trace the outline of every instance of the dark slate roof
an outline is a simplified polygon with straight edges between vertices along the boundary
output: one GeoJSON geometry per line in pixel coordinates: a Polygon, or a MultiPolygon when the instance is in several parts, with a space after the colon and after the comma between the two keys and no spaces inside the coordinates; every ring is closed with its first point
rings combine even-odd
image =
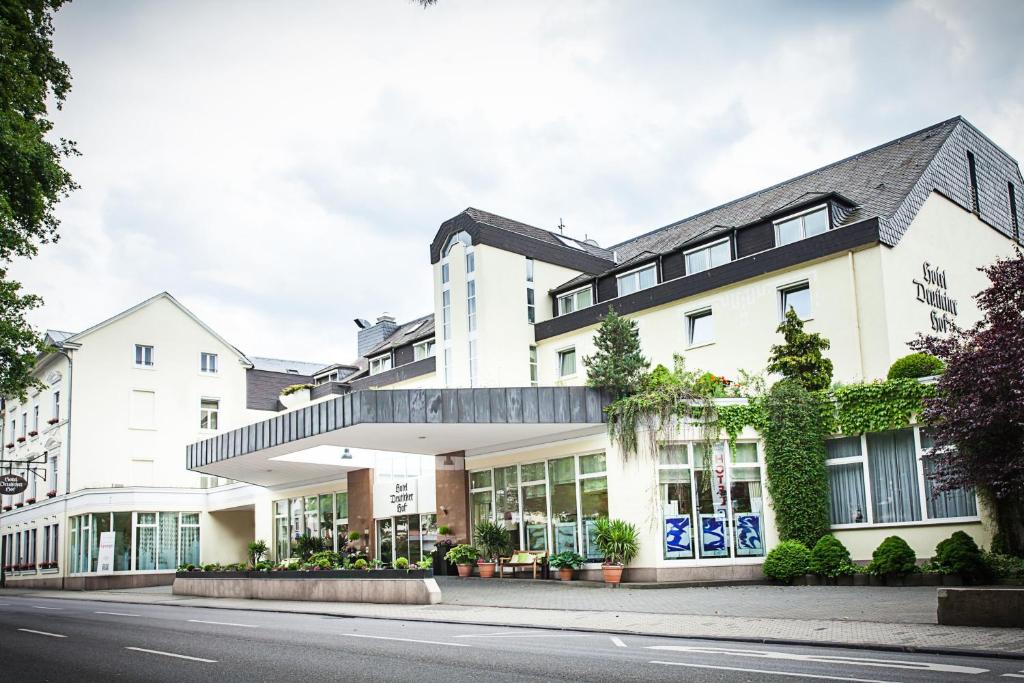
{"type": "Polygon", "coordinates": [[[51,340],[53,344],[59,346],[67,339],[75,335],[77,333],[52,329],[47,329],[44,335],[51,340]]]}
{"type": "Polygon", "coordinates": [[[252,356],[248,358],[253,364],[253,369],[273,372],[295,374],[306,376],[311,376],[326,365],[322,363],[307,362],[252,356]],[[289,373],[290,369],[298,372],[289,373]]]}
{"type": "Polygon", "coordinates": [[[595,244],[536,227],[471,207],[464,212],[478,222],[534,239],[556,246],[581,250],[597,257],[612,261],[613,257],[611,250],[602,248],[595,244]]]}
{"type": "Polygon", "coordinates": [[[896,212],[948,137],[962,120],[958,117],[940,123],[703,212],[611,247],[618,254],[620,263],[643,251],[662,253],[673,251],[717,226],[729,228],[744,226],[819,194],[839,193],[858,207],[847,215],[844,224],[854,223],[872,217],[888,218],[896,212]]]}
{"type": "Polygon", "coordinates": [[[428,314],[399,326],[392,334],[379,344],[366,352],[365,357],[369,358],[394,348],[416,341],[434,337],[435,327],[433,314],[428,314]]]}

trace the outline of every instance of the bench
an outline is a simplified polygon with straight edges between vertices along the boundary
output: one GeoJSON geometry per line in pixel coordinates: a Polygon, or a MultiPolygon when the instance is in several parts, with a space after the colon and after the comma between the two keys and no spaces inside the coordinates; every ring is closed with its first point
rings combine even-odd
{"type": "Polygon", "coordinates": [[[546,565],[548,551],[522,550],[518,550],[509,557],[499,558],[499,579],[504,577],[504,568],[508,567],[512,569],[512,577],[514,578],[517,569],[532,569],[533,579],[537,578],[538,567],[546,565]]]}

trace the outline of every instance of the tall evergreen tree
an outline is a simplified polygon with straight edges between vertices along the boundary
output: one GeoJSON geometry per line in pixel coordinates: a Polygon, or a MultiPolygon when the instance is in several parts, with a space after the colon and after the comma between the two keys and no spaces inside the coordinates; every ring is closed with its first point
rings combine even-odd
{"type": "Polygon", "coordinates": [[[61,164],[66,158],[77,153],[73,141],[49,139],[54,124],[46,117],[49,98],[59,109],[70,89],[71,76],[67,65],[53,54],[52,16],[66,0],[4,0],[0,5],[0,395],[24,396],[29,387],[38,384],[31,375],[36,355],[44,350],[43,338],[27,323],[26,313],[42,304],[39,297],[22,292],[20,283],[8,279],[7,269],[13,257],[30,257],[36,254],[38,245],[56,240],[59,221],[54,213],[56,204],[76,187],[71,175],[61,164]]]}
{"type": "Polygon", "coordinates": [[[832,379],[833,365],[830,359],[823,356],[822,352],[830,348],[830,342],[819,334],[805,332],[802,321],[793,309],[786,310],[785,318],[776,331],[784,336],[785,343],[781,345],[773,345],[771,351],[767,368],[769,372],[781,374],[784,378],[796,381],[809,391],[821,390],[830,386],[832,379]]]}
{"type": "Polygon", "coordinates": [[[641,351],[640,340],[637,322],[620,316],[610,307],[595,337],[596,354],[584,357],[583,363],[587,370],[589,386],[608,390],[616,399],[636,392],[650,364],[641,351]]]}

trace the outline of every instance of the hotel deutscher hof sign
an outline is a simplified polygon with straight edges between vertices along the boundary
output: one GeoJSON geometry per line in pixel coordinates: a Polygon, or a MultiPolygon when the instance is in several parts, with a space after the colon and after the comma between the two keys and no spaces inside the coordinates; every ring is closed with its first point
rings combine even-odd
{"type": "Polygon", "coordinates": [[[398,481],[394,480],[384,480],[376,482],[374,489],[374,517],[378,518],[419,513],[418,496],[418,478],[409,478],[398,481]]]}
{"type": "Polygon", "coordinates": [[[19,475],[11,474],[0,475],[0,494],[7,495],[13,495],[18,494],[26,490],[27,486],[27,480],[19,475]]]}
{"type": "Polygon", "coordinates": [[[954,321],[951,316],[957,316],[958,301],[950,297],[948,293],[946,271],[941,269],[926,261],[922,265],[922,274],[921,279],[914,278],[912,281],[915,286],[917,300],[931,307],[930,318],[932,331],[945,333],[949,331],[954,321]]]}

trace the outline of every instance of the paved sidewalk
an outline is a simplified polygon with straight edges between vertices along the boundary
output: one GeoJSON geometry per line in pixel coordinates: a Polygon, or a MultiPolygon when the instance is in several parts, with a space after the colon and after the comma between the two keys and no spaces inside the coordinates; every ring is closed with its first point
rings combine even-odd
{"type": "MultiPolygon", "coordinates": [[[[690,637],[770,643],[795,643],[971,655],[1010,656],[1024,659],[1024,630],[943,626],[935,624],[902,624],[847,620],[776,618],[720,615],[655,613],[617,610],[547,609],[449,604],[422,606],[198,598],[172,595],[168,586],[160,588],[79,592],[43,591],[8,589],[0,593],[0,598],[7,596],[197,607],[314,614],[335,616],[544,628],[675,637],[690,637]]],[[[588,589],[564,588],[568,591],[588,589]]],[[[642,591],[620,591],[631,594],[642,591]]]]}

